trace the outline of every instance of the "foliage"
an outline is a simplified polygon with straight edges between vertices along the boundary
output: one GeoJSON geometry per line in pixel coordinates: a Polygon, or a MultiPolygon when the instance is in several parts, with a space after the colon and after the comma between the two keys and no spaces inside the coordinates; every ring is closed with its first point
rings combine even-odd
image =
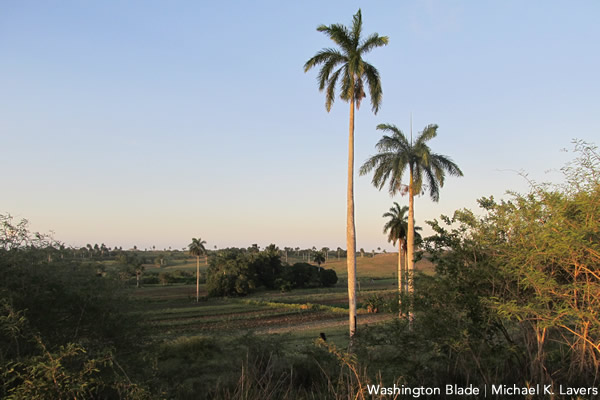
{"type": "Polygon", "coordinates": [[[205,241],[200,238],[192,238],[192,242],[188,245],[189,251],[190,254],[197,257],[206,254],[206,250],[205,247],[206,241],[205,241]]]}
{"type": "Polygon", "coordinates": [[[597,311],[600,306],[600,187],[598,179],[598,154],[593,147],[579,142],[576,150],[582,155],[565,170],[567,186],[532,185],[531,193],[523,195],[512,193],[509,201],[496,202],[493,198],[483,198],[478,201],[486,215],[478,217],[468,210],[457,211],[452,218],[442,217],[443,224],[437,221],[430,222],[436,233],[428,242],[428,251],[432,256],[439,275],[429,293],[445,293],[439,304],[425,298],[420,300],[428,305],[427,316],[437,308],[441,310],[435,317],[447,319],[459,315],[464,322],[454,321],[448,323],[462,325],[470,349],[476,341],[478,351],[487,354],[499,346],[512,356],[502,361],[519,374],[514,378],[543,383],[584,384],[591,382],[599,375],[600,346],[600,321],[597,311]],[[456,309],[451,313],[446,312],[449,307],[456,309]]]}
{"type": "MultiPolygon", "coordinates": [[[[3,236],[8,232],[11,237],[2,236],[1,240],[12,244],[0,250],[0,359],[1,382],[0,397],[16,398],[57,398],[78,397],[117,398],[134,397],[133,392],[139,393],[143,399],[143,390],[134,384],[125,383],[124,372],[115,370],[116,359],[131,361],[130,352],[143,343],[143,334],[122,310],[128,302],[119,292],[119,286],[98,274],[95,265],[79,261],[54,259],[41,255],[48,250],[47,246],[37,247],[46,242],[45,235],[29,233],[26,222],[22,222],[2,231],[3,236]],[[19,232],[19,242],[13,241],[15,229],[19,232]]],[[[3,218],[5,229],[11,220],[3,218]]]]}
{"type": "Polygon", "coordinates": [[[353,18],[351,29],[339,24],[333,24],[329,26],[320,25],[317,30],[326,34],[334,43],[338,45],[339,49],[326,48],[320,51],[305,63],[304,68],[305,73],[314,67],[322,65],[318,78],[320,91],[326,90],[326,107],[329,112],[335,99],[335,90],[339,78],[341,81],[340,98],[345,101],[352,101],[359,109],[362,99],[366,97],[365,88],[365,83],[367,83],[373,111],[377,113],[382,97],[382,91],[379,73],[375,67],[365,61],[363,57],[373,49],[387,45],[389,40],[387,36],[380,36],[376,33],[369,36],[365,39],[361,38],[362,28],[362,16],[360,8],[353,18]]]}
{"type": "Polygon", "coordinates": [[[321,269],[320,274],[320,281],[322,286],[325,287],[331,287],[335,286],[338,280],[337,274],[336,274],[335,270],[331,269],[321,269]]]}
{"type": "Polygon", "coordinates": [[[329,270],[306,263],[297,263],[292,266],[282,264],[278,249],[274,247],[267,247],[264,251],[258,252],[251,250],[245,251],[238,249],[228,249],[220,251],[217,255],[211,258],[209,268],[207,272],[207,289],[210,296],[243,296],[260,287],[271,289],[277,288],[286,291],[293,288],[316,287],[324,286],[329,287],[337,284],[337,275],[334,270],[329,270]]]}
{"type": "Polygon", "coordinates": [[[380,190],[389,182],[389,191],[391,195],[402,192],[406,186],[401,184],[405,171],[408,166],[410,186],[412,184],[415,195],[421,193],[426,185],[433,201],[439,201],[439,189],[444,186],[446,172],[454,176],[463,176],[462,171],[449,157],[432,152],[427,142],[437,136],[437,124],[428,125],[417,137],[414,142],[407,139],[403,132],[394,125],[388,124],[379,124],[376,129],[386,132],[390,132],[391,136],[386,135],[377,143],[376,147],[379,153],[369,158],[360,169],[360,174],[364,175],[374,170],[372,184],[380,190]]]}

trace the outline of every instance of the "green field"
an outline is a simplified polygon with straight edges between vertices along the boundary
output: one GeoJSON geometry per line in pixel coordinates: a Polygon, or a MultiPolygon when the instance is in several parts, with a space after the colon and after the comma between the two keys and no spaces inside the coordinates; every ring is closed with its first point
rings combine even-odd
{"type": "MultiPolygon", "coordinates": [[[[246,297],[234,298],[207,298],[206,285],[200,285],[200,296],[204,297],[199,303],[195,303],[195,285],[152,285],[131,289],[132,296],[135,300],[135,314],[146,326],[151,336],[164,340],[201,335],[240,335],[251,333],[262,335],[281,334],[286,336],[285,340],[296,343],[310,343],[319,337],[319,332],[325,332],[328,338],[344,346],[347,342],[348,306],[346,280],[346,259],[329,261],[323,266],[335,270],[340,278],[336,286],[331,288],[296,289],[288,292],[270,291],[257,291],[246,297]]],[[[384,312],[369,314],[364,306],[365,300],[374,295],[393,297],[397,286],[396,276],[397,254],[391,253],[356,258],[360,289],[358,293],[359,324],[373,324],[393,319],[393,314],[384,312]]],[[[196,270],[195,260],[191,258],[178,264],[163,268],[151,267],[149,271],[171,271],[179,269],[196,270]]],[[[423,271],[430,272],[432,268],[430,262],[422,261],[416,267],[423,271]]],[[[207,269],[201,259],[201,271],[207,269]]]]}

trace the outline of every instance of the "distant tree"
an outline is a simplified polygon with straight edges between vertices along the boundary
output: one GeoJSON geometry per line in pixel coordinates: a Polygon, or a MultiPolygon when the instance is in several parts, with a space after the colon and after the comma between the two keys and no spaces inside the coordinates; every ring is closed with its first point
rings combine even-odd
{"type": "Polygon", "coordinates": [[[313,260],[320,268],[321,263],[324,263],[325,261],[326,260],[324,255],[323,252],[319,251],[317,252],[315,252],[313,256],[313,260]]]}
{"type": "Polygon", "coordinates": [[[140,282],[145,269],[143,265],[141,263],[137,265],[136,265],[135,269],[136,281],[136,287],[139,288],[140,288],[140,282]]]}
{"type": "Polygon", "coordinates": [[[320,272],[320,277],[322,286],[327,287],[331,287],[335,285],[337,283],[338,279],[336,272],[332,269],[322,269],[320,272]]]}
{"type": "Polygon", "coordinates": [[[360,250],[361,258],[364,258],[364,254],[365,254],[364,248],[361,248],[360,250]]]}
{"type": "Polygon", "coordinates": [[[322,251],[325,257],[325,262],[329,261],[328,260],[328,254],[330,249],[327,247],[323,247],[321,251],[322,251]]]}
{"type": "Polygon", "coordinates": [[[189,249],[189,253],[194,256],[196,256],[197,265],[196,278],[196,302],[199,302],[199,283],[200,277],[199,264],[199,260],[200,256],[206,253],[205,246],[206,242],[200,238],[192,238],[192,242],[188,245],[189,249]]]}
{"type": "Polygon", "coordinates": [[[292,251],[293,249],[289,247],[284,247],[284,253],[285,259],[285,263],[288,263],[288,252],[292,251]]]}

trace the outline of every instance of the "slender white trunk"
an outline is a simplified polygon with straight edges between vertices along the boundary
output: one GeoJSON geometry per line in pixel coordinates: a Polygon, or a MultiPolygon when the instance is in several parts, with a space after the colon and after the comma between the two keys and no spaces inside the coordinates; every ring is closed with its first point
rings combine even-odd
{"type": "Polygon", "coordinates": [[[354,214],[353,170],[354,172],[354,102],[353,98],[350,102],[348,164],[348,177],[347,200],[347,230],[346,234],[347,244],[347,259],[348,281],[349,317],[349,333],[351,338],[355,335],[357,327],[356,292],[356,239],[354,214]]]}
{"type": "Polygon", "coordinates": [[[407,244],[407,266],[408,292],[410,300],[409,309],[409,326],[412,330],[412,322],[414,318],[412,306],[412,298],[414,290],[413,280],[414,276],[414,208],[413,167],[411,164],[409,170],[410,175],[409,192],[409,210],[408,221],[407,244]]]}
{"type": "Polygon", "coordinates": [[[196,291],[196,301],[198,304],[199,300],[199,263],[199,256],[197,256],[197,267],[196,291]]]}
{"type": "Polygon", "coordinates": [[[403,280],[403,260],[404,256],[403,245],[403,240],[399,238],[399,243],[398,266],[398,287],[399,313],[398,315],[400,319],[402,316],[402,295],[404,283],[403,280]]]}

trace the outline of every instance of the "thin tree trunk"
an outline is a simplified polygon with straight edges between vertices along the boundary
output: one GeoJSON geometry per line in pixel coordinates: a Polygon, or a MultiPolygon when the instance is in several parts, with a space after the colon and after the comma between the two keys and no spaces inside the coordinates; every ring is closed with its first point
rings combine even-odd
{"type": "Polygon", "coordinates": [[[404,270],[403,268],[404,276],[404,283],[403,281],[404,287],[404,291],[407,292],[408,292],[408,278],[407,280],[408,272],[407,268],[408,264],[407,247],[405,242],[404,252],[403,256],[404,260],[404,270]]]}
{"type": "Polygon", "coordinates": [[[409,192],[409,210],[408,221],[407,244],[407,266],[408,292],[411,303],[409,306],[409,326],[412,330],[412,322],[414,317],[412,307],[412,297],[414,289],[413,281],[414,267],[414,209],[413,168],[411,164],[409,170],[410,175],[409,192]]]}
{"type": "Polygon", "coordinates": [[[398,267],[398,298],[399,312],[398,317],[402,319],[402,295],[404,282],[403,281],[403,260],[404,256],[403,245],[403,240],[399,238],[399,244],[398,267]]]}
{"type": "Polygon", "coordinates": [[[354,98],[350,102],[349,135],[348,166],[347,210],[347,259],[348,281],[349,317],[349,332],[351,340],[355,334],[357,328],[356,293],[356,239],[354,215],[354,199],[353,182],[354,160],[354,98]]]}
{"type": "Polygon", "coordinates": [[[196,292],[196,301],[198,304],[199,300],[199,258],[201,257],[197,256],[197,267],[196,292]]]}

